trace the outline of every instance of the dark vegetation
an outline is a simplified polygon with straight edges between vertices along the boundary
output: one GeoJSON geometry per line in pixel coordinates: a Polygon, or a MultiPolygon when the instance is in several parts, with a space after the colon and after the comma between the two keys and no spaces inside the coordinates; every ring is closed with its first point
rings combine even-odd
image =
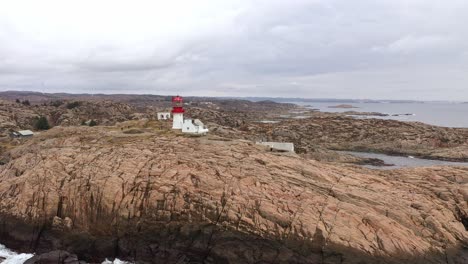
{"type": "Polygon", "coordinates": [[[50,129],[50,126],[48,121],[46,117],[42,116],[38,118],[35,124],[35,128],[38,130],[46,130],[50,129]]]}
{"type": "Polygon", "coordinates": [[[74,101],[74,102],[67,103],[66,107],[68,108],[66,109],[73,109],[80,106],[81,104],[82,103],[78,101],[74,101]]]}
{"type": "Polygon", "coordinates": [[[59,100],[54,100],[56,101],[53,101],[49,104],[52,106],[57,107],[61,107],[59,106],[63,105],[63,101],[59,100]]]}

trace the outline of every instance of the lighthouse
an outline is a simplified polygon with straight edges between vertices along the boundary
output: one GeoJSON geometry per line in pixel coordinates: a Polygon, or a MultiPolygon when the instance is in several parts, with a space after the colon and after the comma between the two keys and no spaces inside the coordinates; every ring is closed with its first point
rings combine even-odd
{"type": "Polygon", "coordinates": [[[173,110],[172,108],[173,122],[173,129],[182,129],[184,121],[183,116],[184,112],[183,105],[183,101],[182,97],[178,96],[174,96],[176,97],[172,97],[172,102],[173,110]]]}

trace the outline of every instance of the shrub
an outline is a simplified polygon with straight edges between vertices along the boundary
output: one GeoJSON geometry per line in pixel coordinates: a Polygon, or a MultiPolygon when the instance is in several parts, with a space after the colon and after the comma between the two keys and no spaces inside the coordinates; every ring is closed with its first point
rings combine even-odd
{"type": "Polygon", "coordinates": [[[25,100],[21,103],[26,106],[30,106],[31,105],[29,101],[30,100],[25,100]]]}
{"type": "Polygon", "coordinates": [[[74,102],[67,103],[66,107],[68,108],[66,109],[72,109],[77,107],[81,105],[81,102],[76,101],[74,102]]]}
{"type": "Polygon", "coordinates": [[[56,101],[52,101],[50,104],[51,106],[58,107],[62,105],[63,103],[63,102],[59,100],[54,100],[56,101]]]}
{"type": "Polygon", "coordinates": [[[89,123],[89,125],[90,127],[98,125],[96,124],[98,123],[94,120],[91,120],[89,123]]]}
{"type": "Polygon", "coordinates": [[[46,117],[42,116],[38,118],[36,122],[35,127],[38,130],[46,130],[50,129],[50,126],[48,121],[46,117]]]}

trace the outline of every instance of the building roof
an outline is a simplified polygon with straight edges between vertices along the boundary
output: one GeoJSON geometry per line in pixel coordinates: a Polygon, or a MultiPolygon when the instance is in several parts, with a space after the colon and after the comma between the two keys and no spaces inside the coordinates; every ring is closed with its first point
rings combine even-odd
{"type": "Polygon", "coordinates": [[[193,121],[195,125],[202,126],[203,128],[204,125],[202,121],[198,119],[196,119],[193,121]]]}
{"type": "Polygon", "coordinates": [[[181,96],[177,95],[177,96],[172,97],[172,102],[177,102],[182,103],[183,102],[183,98],[181,96]]]}
{"type": "Polygon", "coordinates": [[[30,130],[19,130],[21,131],[17,131],[17,133],[23,136],[30,136],[35,134],[30,130]]]}

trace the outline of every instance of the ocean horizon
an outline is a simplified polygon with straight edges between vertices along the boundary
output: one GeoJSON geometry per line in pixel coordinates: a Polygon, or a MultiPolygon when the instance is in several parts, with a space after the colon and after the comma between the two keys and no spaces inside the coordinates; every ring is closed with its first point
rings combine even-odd
{"type": "Polygon", "coordinates": [[[416,102],[412,103],[392,102],[354,102],[346,103],[334,101],[326,102],[316,102],[290,101],[287,103],[292,103],[312,109],[318,110],[322,112],[341,113],[350,111],[359,112],[375,112],[389,115],[387,116],[361,116],[358,118],[372,118],[387,119],[410,122],[420,122],[436,126],[460,128],[468,128],[468,120],[465,115],[468,114],[468,104],[459,102],[416,102]],[[332,107],[341,104],[349,104],[355,108],[334,108],[332,107]]]}

